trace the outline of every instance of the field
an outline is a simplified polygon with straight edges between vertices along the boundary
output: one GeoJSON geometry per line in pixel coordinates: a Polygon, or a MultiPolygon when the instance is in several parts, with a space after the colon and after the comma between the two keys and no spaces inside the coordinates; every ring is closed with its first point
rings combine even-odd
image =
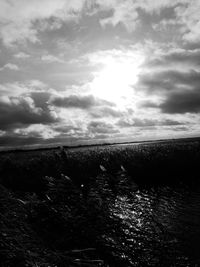
{"type": "MultiPolygon", "coordinates": [[[[192,251],[184,251],[177,248],[178,253],[162,256],[163,251],[174,249],[182,234],[178,235],[179,229],[176,229],[177,236],[172,235],[172,229],[165,233],[165,224],[170,230],[176,218],[169,222],[169,217],[163,216],[160,221],[154,222],[153,214],[155,215],[156,209],[161,207],[164,215],[169,211],[163,211],[170,202],[175,191],[187,188],[187,192],[200,187],[199,174],[200,150],[200,139],[194,139],[168,141],[139,144],[97,146],[82,148],[67,149],[63,148],[44,150],[0,152],[0,251],[1,267],[18,266],[133,266],[196,266],[193,264],[200,264],[200,259],[194,248],[199,239],[191,243],[192,251]],[[168,198],[166,205],[160,202],[164,191],[168,198]],[[133,210],[129,200],[134,199],[137,210],[133,210]],[[159,202],[152,214],[149,213],[154,205],[159,202]],[[141,220],[146,223],[143,228],[141,220]],[[132,231],[130,239],[130,223],[132,231]],[[145,257],[141,257],[141,253],[145,253],[145,257]],[[146,244],[147,236],[150,243],[146,244]],[[130,216],[135,212],[135,218],[130,216]],[[151,235],[151,229],[156,229],[151,235]],[[138,248],[142,243],[143,249],[138,248]]],[[[170,205],[170,211],[178,203],[170,205]]]]}

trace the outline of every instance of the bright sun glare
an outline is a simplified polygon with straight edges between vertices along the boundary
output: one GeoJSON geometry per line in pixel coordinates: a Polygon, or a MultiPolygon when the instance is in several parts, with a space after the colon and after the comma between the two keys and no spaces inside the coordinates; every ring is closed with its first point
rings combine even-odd
{"type": "Polygon", "coordinates": [[[133,95],[133,90],[132,86],[137,82],[140,70],[139,65],[140,67],[141,60],[136,61],[134,62],[129,60],[125,60],[107,59],[104,63],[104,68],[100,72],[96,73],[95,77],[91,84],[92,88],[92,92],[94,96],[110,101],[114,102],[118,105],[121,105],[126,99],[130,99],[133,95]]]}

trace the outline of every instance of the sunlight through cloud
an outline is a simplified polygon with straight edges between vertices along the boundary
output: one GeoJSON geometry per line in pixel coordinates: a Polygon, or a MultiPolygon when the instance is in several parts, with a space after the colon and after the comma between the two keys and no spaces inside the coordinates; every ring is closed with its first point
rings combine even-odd
{"type": "Polygon", "coordinates": [[[94,96],[110,101],[112,101],[119,106],[122,106],[126,104],[126,101],[130,101],[130,98],[134,97],[134,92],[133,88],[134,84],[136,84],[138,80],[138,76],[141,71],[141,65],[144,60],[144,56],[136,52],[136,53],[128,51],[127,52],[119,51],[107,51],[103,54],[98,55],[92,59],[97,63],[101,63],[103,66],[101,70],[94,73],[94,78],[90,85],[91,91],[94,96]]]}

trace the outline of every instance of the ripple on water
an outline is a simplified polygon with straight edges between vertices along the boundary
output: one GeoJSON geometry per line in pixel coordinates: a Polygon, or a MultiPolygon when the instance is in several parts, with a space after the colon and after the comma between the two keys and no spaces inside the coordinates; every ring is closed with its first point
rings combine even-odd
{"type": "Polygon", "coordinates": [[[193,191],[183,188],[171,188],[166,186],[154,189],[145,190],[141,190],[122,196],[118,195],[110,206],[110,217],[118,223],[118,230],[110,233],[112,241],[112,246],[118,256],[127,261],[127,266],[196,266],[193,264],[200,264],[199,257],[197,252],[200,242],[200,190],[193,191]]]}

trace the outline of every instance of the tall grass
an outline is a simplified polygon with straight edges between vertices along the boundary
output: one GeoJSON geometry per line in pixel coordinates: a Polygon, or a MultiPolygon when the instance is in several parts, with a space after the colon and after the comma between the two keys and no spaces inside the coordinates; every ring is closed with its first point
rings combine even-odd
{"type": "Polygon", "coordinates": [[[109,240],[110,247],[108,248],[105,239],[106,234],[115,231],[120,231],[120,221],[109,216],[109,207],[118,195],[124,195],[141,187],[164,184],[178,186],[180,182],[191,186],[199,183],[198,174],[200,158],[200,141],[194,141],[186,142],[182,141],[133,146],[117,146],[95,147],[77,150],[61,149],[43,151],[9,152],[0,154],[0,191],[1,195],[0,210],[0,222],[1,232],[0,237],[2,266],[128,266],[126,260],[120,257],[117,253],[113,254],[112,241],[109,240]]]}

